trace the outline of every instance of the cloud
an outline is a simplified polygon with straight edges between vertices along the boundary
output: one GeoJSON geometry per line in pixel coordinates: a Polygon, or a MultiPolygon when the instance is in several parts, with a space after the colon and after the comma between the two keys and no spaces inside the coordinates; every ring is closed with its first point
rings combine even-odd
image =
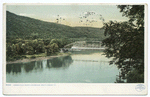
{"type": "Polygon", "coordinates": [[[32,14],[21,13],[18,15],[25,16],[34,16],[36,15],[32,14]]]}

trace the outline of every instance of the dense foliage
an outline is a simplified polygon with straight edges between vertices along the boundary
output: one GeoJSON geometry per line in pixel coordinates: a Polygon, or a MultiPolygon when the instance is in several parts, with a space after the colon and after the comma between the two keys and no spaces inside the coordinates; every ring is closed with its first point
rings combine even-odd
{"type": "MultiPolygon", "coordinates": [[[[104,34],[109,36],[105,39],[103,41],[103,45],[104,45],[108,48],[104,51],[107,57],[113,57],[113,60],[109,63],[111,64],[115,63],[121,71],[121,75],[119,77],[122,79],[127,79],[127,82],[130,83],[143,83],[144,81],[144,6],[142,5],[119,5],[118,7],[123,14],[123,16],[125,16],[129,18],[129,21],[123,22],[115,22],[111,21],[107,23],[104,24],[104,28],[105,30],[104,34]]],[[[120,82],[122,81],[117,81],[120,82]]]]}
{"type": "Polygon", "coordinates": [[[50,22],[46,22],[31,18],[22,16],[16,15],[8,11],[6,13],[6,24],[7,32],[6,34],[7,38],[11,39],[18,38],[26,39],[30,39],[34,38],[34,39],[38,38],[43,39],[54,38],[58,39],[59,38],[68,38],[74,40],[79,40],[79,39],[83,40],[92,39],[94,40],[96,38],[100,40],[104,39],[105,38],[104,33],[103,35],[104,30],[99,28],[85,27],[72,27],[55,23],[50,22]]]}
{"type": "MultiPolygon", "coordinates": [[[[47,55],[51,55],[54,54],[59,51],[59,49],[63,47],[65,45],[69,43],[67,39],[51,39],[53,40],[49,39],[45,40],[41,39],[25,40],[18,38],[20,39],[14,39],[10,41],[7,41],[6,46],[6,59],[7,61],[11,61],[23,58],[26,58],[26,55],[33,55],[37,54],[44,53],[47,55]]],[[[36,56],[32,56],[33,58],[36,56]]]]}

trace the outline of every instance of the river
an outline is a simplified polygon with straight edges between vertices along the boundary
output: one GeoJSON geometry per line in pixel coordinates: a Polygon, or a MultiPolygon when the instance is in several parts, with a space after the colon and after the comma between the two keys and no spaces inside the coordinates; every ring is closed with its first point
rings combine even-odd
{"type": "Polygon", "coordinates": [[[75,51],[69,56],[67,56],[59,57],[51,59],[47,59],[40,61],[36,61],[21,63],[7,64],[6,67],[6,82],[9,83],[114,83],[116,80],[116,75],[120,74],[119,73],[119,71],[116,65],[109,65],[108,61],[112,59],[109,59],[104,56],[102,51],[75,51]]]}

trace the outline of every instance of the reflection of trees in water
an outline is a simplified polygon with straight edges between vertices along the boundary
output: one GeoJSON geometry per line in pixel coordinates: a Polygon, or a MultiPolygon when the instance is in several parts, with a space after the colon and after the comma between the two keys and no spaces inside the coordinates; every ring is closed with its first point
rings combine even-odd
{"type": "Polygon", "coordinates": [[[43,70],[43,66],[42,61],[35,61],[31,62],[23,63],[11,64],[7,64],[6,67],[6,71],[7,73],[11,73],[12,71],[13,75],[15,72],[16,74],[21,72],[21,68],[23,68],[27,73],[33,70],[43,70]]]}
{"type": "Polygon", "coordinates": [[[33,70],[33,69],[36,70],[43,70],[43,66],[42,61],[32,61],[34,62],[26,63],[24,64],[24,68],[26,72],[29,72],[33,70]]]}
{"type": "Polygon", "coordinates": [[[13,75],[15,72],[16,74],[21,72],[21,69],[22,65],[18,63],[16,64],[7,64],[6,67],[6,71],[7,73],[11,73],[12,71],[13,75]]]}
{"type": "Polygon", "coordinates": [[[56,67],[69,67],[70,65],[73,61],[71,57],[72,56],[64,56],[66,57],[61,57],[55,58],[48,60],[47,61],[47,67],[49,68],[54,67],[58,68],[56,67]]]}
{"type": "MultiPolygon", "coordinates": [[[[6,67],[6,71],[7,73],[11,73],[12,71],[13,75],[15,72],[16,74],[21,72],[21,68],[23,68],[27,73],[33,70],[35,70],[42,71],[43,69],[43,61],[32,61],[34,62],[21,63],[11,64],[7,64],[6,67]]],[[[69,66],[73,61],[71,57],[72,56],[67,56],[63,57],[60,57],[47,60],[46,68],[47,67],[49,68],[54,67],[69,67],[69,66]]]]}
{"type": "Polygon", "coordinates": [[[43,68],[43,66],[42,61],[36,61],[35,64],[35,69],[37,70],[38,69],[42,70],[43,68]]]}
{"type": "Polygon", "coordinates": [[[24,63],[24,69],[27,73],[28,72],[33,70],[35,66],[35,62],[34,61],[29,63],[24,63]]]}

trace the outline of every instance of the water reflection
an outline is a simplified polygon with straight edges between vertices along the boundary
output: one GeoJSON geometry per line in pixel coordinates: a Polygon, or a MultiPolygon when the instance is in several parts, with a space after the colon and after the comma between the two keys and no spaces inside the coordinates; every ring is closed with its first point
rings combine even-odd
{"type": "Polygon", "coordinates": [[[49,68],[59,68],[61,67],[66,68],[70,66],[70,65],[73,61],[71,57],[72,56],[64,56],[66,57],[61,57],[50,59],[46,61],[45,60],[39,61],[35,61],[23,63],[8,64],[6,66],[6,71],[7,73],[11,73],[12,72],[14,74],[21,73],[23,69],[26,73],[32,72],[34,70],[43,71],[44,67],[49,68]]]}
{"type": "Polygon", "coordinates": [[[23,65],[25,71],[28,72],[32,71],[33,69],[36,70],[42,71],[43,69],[43,65],[45,64],[42,64],[42,61],[32,61],[34,62],[23,63],[24,67],[23,65]]]}
{"type": "Polygon", "coordinates": [[[75,52],[71,56],[67,56],[50,59],[47,60],[47,59],[39,61],[13,64],[7,64],[6,67],[7,71],[6,76],[6,82],[11,83],[114,83],[116,79],[116,75],[119,74],[119,71],[116,65],[110,65],[106,62],[104,61],[109,61],[106,57],[102,55],[102,52],[96,51],[91,51],[91,54],[87,52],[87,51],[82,51],[81,53],[75,52]],[[81,54],[83,53],[87,53],[88,54],[81,54]],[[74,54],[77,53],[79,54],[74,54]]]}
{"type": "Polygon", "coordinates": [[[33,70],[35,66],[35,62],[34,61],[29,63],[24,63],[23,66],[25,71],[28,72],[32,71],[33,70]]]}
{"type": "Polygon", "coordinates": [[[69,66],[73,61],[71,57],[70,56],[66,56],[64,57],[60,57],[48,60],[47,61],[47,66],[48,68],[55,67],[55,68],[62,67],[69,67],[69,66]]]}
{"type": "Polygon", "coordinates": [[[21,69],[22,65],[17,63],[16,64],[6,65],[6,71],[7,73],[11,73],[12,72],[14,74],[20,73],[21,71],[21,69]]]}

